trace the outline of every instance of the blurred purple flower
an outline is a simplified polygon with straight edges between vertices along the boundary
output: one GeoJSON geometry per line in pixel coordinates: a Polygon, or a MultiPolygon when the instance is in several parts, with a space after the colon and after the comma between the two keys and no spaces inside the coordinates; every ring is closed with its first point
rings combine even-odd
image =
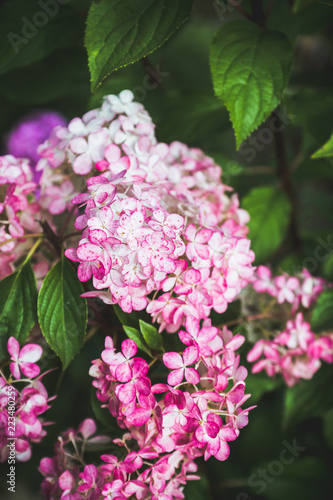
{"type": "Polygon", "coordinates": [[[6,147],[8,153],[19,158],[29,158],[33,169],[40,158],[36,148],[45,141],[49,136],[54,127],[59,126],[57,125],[65,126],[67,122],[63,116],[53,111],[38,111],[26,116],[15,125],[8,137],[6,147]]]}

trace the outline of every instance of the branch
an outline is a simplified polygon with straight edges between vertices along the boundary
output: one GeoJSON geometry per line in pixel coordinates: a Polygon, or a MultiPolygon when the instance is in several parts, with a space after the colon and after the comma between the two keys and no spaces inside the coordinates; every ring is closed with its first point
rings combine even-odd
{"type": "Polygon", "coordinates": [[[301,248],[301,242],[298,234],[298,230],[296,216],[296,205],[294,197],[294,193],[290,175],[290,169],[288,165],[285,147],[285,140],[283,132],[281,129],[282,123],[280,117],[276,116],[279,123],[278,124],[277,129],[281,131],[279,131],[274,133],[275,137],[275,149],[278,166],[277,173],[281,181],[284,190],[291,204],[292,210],[290,228],[291,237],[293,246],[296,252],[300,252],[301,248]]]}

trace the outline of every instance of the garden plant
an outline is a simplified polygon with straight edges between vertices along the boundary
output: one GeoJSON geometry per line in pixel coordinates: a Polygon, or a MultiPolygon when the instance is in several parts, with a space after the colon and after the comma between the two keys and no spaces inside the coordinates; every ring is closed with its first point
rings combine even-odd
{"type": "Polygon", "coordinates": [[[333,91],[333,1],[325,0],[13,0],[0,1],[0,461],[3,498],[65,500],[265,500],[332,499],[333,435],[333,91]]]}

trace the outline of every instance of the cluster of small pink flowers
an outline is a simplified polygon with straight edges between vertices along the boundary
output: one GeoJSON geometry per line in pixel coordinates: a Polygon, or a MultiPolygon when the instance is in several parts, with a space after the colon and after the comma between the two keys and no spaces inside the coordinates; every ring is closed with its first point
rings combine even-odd
{"type": "Polygon", "coordinates": [[[292,386],[301,379],[311,379],[321,365],[321,359],[331,364],[333,360],[333,332],[316,336],[311,330],[310,325],[303,317],[303,313],[298,311],[300,307],[306,309],[313,305],[323,290],[325,283],[323,279],[313,277],[305,268],[298,277],[291,277],[287,273],[273,278],[270,269],[260,265],[256,271],[253,286],[258,293],[267,293],[271,296],[276,298],[279,304],[287,303],[291,305],[291,319],[287,321],[285,329],[272,339],[262,339],[258,340],[248,354],[247,358],[249,362],[255,362],[251,372],[256,373],[264,369],[270,377],[278,373],[282,375],[288,386],[292,386]]]}
{"type": "Polygon", "coordinates": [[[39,204],[35,202],[33,195],[37,185],[33,181],[33,174],[28,161],[24,159],[17,159],[10,155],[0,157],[0,187],[1,191],[0,208],[1,219],[0,222],[0,279],[11,273],[14,269],[13,262],[19,257],[21,252],[17,247],[19,241],[24,241],[24,236],[26,232],[35,232],[37,225],[35,219],[37,213],[40,209],[39,204]]]}
{"type": "Polygon", "coordinates": [[[49,398],[46,390],[41,380],[40,369],[36,363],[42,355],[42,348],[36,344],[27,344],[20,350],[19,343],[13,336],[8,339],[8,351],[11,357],[9,366],[11,375],[8,380],[0,371],[0,462],[7,460],[10,452],[9,443],[14,443],[15,453],[15,460],[24,461],[30,460],[32,443],[39,443],[47,433],[43,428],[46,424],[40,416],[50,407],[47,403],[54,398],[49,398]],[[20,389],[16,388],[16,383],[20,384],[20,389]],[[21,371],[25,378],[21,379],[21,371]]]}
{"type": "Polygon", "coordinates": [[[315,373],[321,366],[321,359],[331,364],[333,361],[333,332],[318,337],[311,331],[309,322],[304,321],[302,313],[297,313],[295,320],[289,320],[286,325],[286,329],[279,334],[272,340],[267,340],[261,339],[255,344],[248,354],[247,358],[249,362],[256,362],[251,370],[254,374],[264,369],[267,373],[271,377],[278,373],[281,373],[288,386],[292,386],[301,379],[311,379],[315,373]],[[263,355],[263,359],[257,360],[263,355]]]}
{"type": "Polygon", "coordinates": [[[81,282],[92,278],[96,291],[90,293],[111,304],[118,304],[126,312],[145,309],[169,332],[176,332],[190,314],[200,319],[207,318],[212,310],[222,313],[252,278],[254,254],[250,249],[250,241],[246,238],[248,213],[239,208],[237,195],[228,196],[229,187],[222,184],[220,167],[200,151],[177,142],[170,144],[158,143],[154,134],[154,125],[141,104],[133,102],[133,93],[124,90],[119,96],[107,96],[101,107],[71,121],[67,127],[57,127],[47,142],[38,149],[42,157],[38,166],[43,172],[41,182],[44,207],[52,213],[60,213],[68,207],[71,199],[74,205],[85,206],[85,210],[76,220],[76,229],[83,232],[78,247],[66,250],[66,256],[79,263],[78,275],[81,282]],[[87,193],[74,195],[84,189],[82,183],[86,179],[87,193]],[[155,292],[153,299],[147,297],[155,292]]]}
{"type": "MultiPolygon", "coordinates": [[[[166,383],[159,383],[152,386],[148,376],[149,366],[145,360],[137,356],[137,345],[130,338],[121,343],[121,352],[117,352],[110,337],[105,339],[105,348],[100,359],[93,361],[89,374],[94,377],[93,385],[97,390],[97,396],[103,407],[108,409],[121,428],[127,429],[122,438],[112,440],[121,447],[117,455],[106,453],[101,456],[104,465],[86,465],[83,472],[75,465],[69,463],[63,450],[64,440],[60,440],[57,446],[57,456],[53,459],[42,459],[41,471],[46,477],[41,488],[51,499],[60,497],[68,499],[126,499],[134,495],[139,500],[172,500],[184,497],[182,490],[188,480],[200,478],[194,474],[198,469],[193,459],[203,456],[205,460],[214,455],[219,460],[226,460],[230,452],[228,442],[236,439],[243,427],[247,425],[249,409],[241,409],[250,395],[245,395],[245,381],[247,370],[239,364],[239,357],[235,352],[245,340],[240,334],[234,336],[226,328],[222,331],[212,326],[210,320],[206,319],[201,327],[196,317],[188,316],[185,323],[186,330],[179,331],[179,338],[186,347],[182,355],[176,352],[168,352],[163,355],[163,364],[170,370],[166,383]]],[[[67,433],[67,441],[72,440],[76,434],[72,431],[67,433]]]]}
{"type": "Polygon", "coordinates": [[[290,276],[286,273],[273,277],[271,271],[268,267],[260,265],[257,269],[253,278],[253,287],[257,292],[261,293],[265,292],[276,298],[279,304],[286,302],[292,304],[292,314],[301,306],[308,308],[313,304],[324,289],[324,280],[321,278],[313,277],[305,267],[297,277],[290,276]]]}

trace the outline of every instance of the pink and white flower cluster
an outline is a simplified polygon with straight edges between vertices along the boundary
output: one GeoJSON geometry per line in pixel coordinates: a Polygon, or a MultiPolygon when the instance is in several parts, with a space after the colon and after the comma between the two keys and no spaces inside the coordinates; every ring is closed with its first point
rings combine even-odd
{"type": "Polygon", "coordinates": [[[158,143],[154,134],[154,125],[142,105],[134,102],[131,91],[124,91],[118,96],[107,96],[101,107],[71,121],[68,126],[56,128],[48,141],[38,149],[42,157],[38,167],[43,169],[42,192],[51,213],[59,213],[67,207],[71,197],[73,204],[85,208],[76,220],[76,228],[83,233],[77,248],[67,249],[66,256],[79,263],[78,276],[82,282],[92,278],[96,291],[90,293],[111,304],[118,304],[126,312],[145,309],[169,332],[177,331],[189,314],[200,319],[207,318],[212,310],[222,313],[252,278],[254,254],[250,249],[250,241],[246,238],[248,213],[239,208],[237,195],[228,196],[229,187],[220,182],[221,170],[211,159],[198,150],[177,142],[170,144],[158,143]],[[86,178],[87,192],[72,196],[83,189],[82,183],[86,178]],[[64,171],[72,180],[63,180],[64,171]]]}
{"type": "Polygon", "coordinates": [[[324,289],[324,280],[321,278],[313,277],[305,267],[297,277],[291,276],[287,273],[273,277],[271,271],[268,267],[261,265],[256,270],[253,280],[253,287],[257,292],[261,293],[265,292],[276,298],[279,304],[288,303],[292,304],[292,314],[301,306],[308,308],[313,304],[324,289]]]}
{"type": "MultiPolygon", "coordinates": [[[[188,480],[199,478],[194,475],[197,469],[194,459],[201,456],[206,460],[213,455],[219,460],[226,460],[230,452],[228,442],[236,439],[243,427],[247,425],[249,408],[241,409],[250,395],[245,395],[246,368],[239,366],[239,356],[235,352],[245,340],[240,334],[234,336],[226,328],[222,331],[212,326],[207,318],[201,327],[196,317],[188,316],[185,323],[186,330],[179,331],[179,338],[186,347],[182,355],[176,352],[168,352],[163,355],[163,363],[170,371],[166,381],[152,386],[148,375],[149,367],[146,361],[137,355],[137,346],[132,339],[123,340],[120,353],[116,351],[111,338],[107,336],[101,358],[94,361],[90,370],[99,400],[111,413],[121,428],[126,429],[122,439],[114,439],[114,443],[120,445],[119,453],[101,455],[102,465],[86,465],[82,473],[75,465],[56,469],[61,462],[59,458],[42,462],[41,469],[48,479],[43,481],[44,489],[52,486],[53,494],[65,491],[60,498],[77,499],[126,499],[135,496],[139,500],[172,500],[184,497],[182,490],[188,480]]],[[[58,498],[51,495],[47,498],[58,498]]]]}
{"type": "Polygon", "coordinates": [[[285,329],[272,339],[262,339],[258,340],[248,354],[247,358],[249,362],[256,362],[252,369],[253,374],[263,370],[271,377],[278,373],[282,375],[288,386],[292,386],[301,379],[311,379],[321,365],[321,359],[331,364],[333,360],[333,332],[317,336],[311,330],[310,324],[304,320],[302,312],[297,312],[300,307],[309,308],[317,299],[324,288],[324,280],[312,277],[305,268],[299,277],[290,277],[287,273],[273,278],[270,269],[264,266],[258,266],[253,284],[254,289],[261,294],[265,292],[276,298],[279,304],[286,303],[291,304],[291,315],[293,319],[287,321],[285,329]]]}
{"type": "Polygon", "coordinates": [[[7,379],[0,370],[0,462],[7,460],[10,452],[8,444],[10,439],[15,439],[15,458],[19,461],[25,461],[30,460],[32,443],[39,443],[46,434],[43,427],[47,425],[40,416],[50,407],[48,403],[54,398],[49,398],[46,390],[41,380],[40,369],[36,363],[42,355],[42,348],[36,344],[27,344],[20,350],[19,343],[13,336],[8,339],[8,351],[11,357],[9,367],[12,376],[7,379]],[[23,388],[17,389],[16,384],[23,384],[23,388]],[[21,379],[21,371],[25,378],[21,379]]]}
{"type": "Polygon", "coordinates": [[[28,160],[22,159],[17,159],[10,155],[0,156],[0,187],[1,191],[0,206],[0,212],[1,216],[0,225],[0,280],[15,270],[14,269],[13,263],[22,253],[19,243],[25,241],[24,236],[26,232],[35,232],[37,225],[34,218],[41,208],[34,198],[34,193],[36,189],[36,184],[33,180],[33,173],[29,165],[28,160]]]}

